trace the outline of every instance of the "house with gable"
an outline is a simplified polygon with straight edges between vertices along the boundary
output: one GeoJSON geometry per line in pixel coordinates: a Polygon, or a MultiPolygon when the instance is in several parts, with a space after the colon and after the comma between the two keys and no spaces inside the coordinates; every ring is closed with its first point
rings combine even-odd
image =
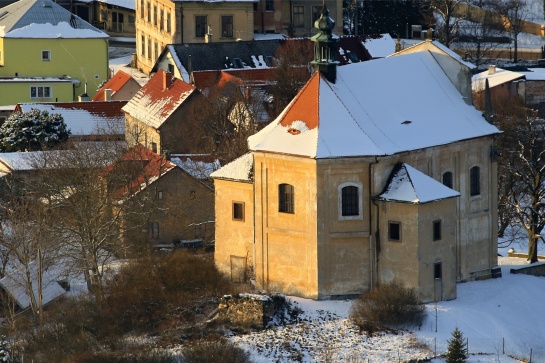
{"type": "Polygon", "coordinates": [[[207,223],[213,219],[213,191],[211,187],[174,163],[140,145],[136,145],[128,150],[122,157],[107,168],[106,177],[110,194],[114,200],[120,203],[137,203],[143,212],[132,214],[126,218],[125,233],[123,237],[123,245],[144,249],[159,245],[164,245],[178,242],[182,240],[192,240],[196,239],[209,241],[213,238],[214,232],[213,224],[207,223]]]}
{"type": "Polygon", "coordinates": [[[78,96],[85,93],[92,97],[99,85],[108,78],[108,44],[109,36],[63,8],[52,0],[21,0],[0,9],[0,92],[2,96],[0,104],[5,105],[31,101],[50,102],[64,102],[76,100],[78,96]]]}
{"type": "Polygon", "coordinates": [[[188,149],[193,133],[194,125],[200,114],[199,109],[202,105],[204,98],[196,88],[180,79],[173,77],[170,73],[159,70],[136,94],[122,109],[126,117],[125,136],[128,146],[141,145],[158,154],[177,153],[187,153],[188,149]]]}
{"type": "Polygon", "coordinates": [[[308,298],[321,299],[358,294],[396,278],[417,289],[423,301],[455,299],[457,282],[490,277],[497,263],[497,165],[494,156],[494,140],[499,131],[485,120],[480,112],[471,105],[469,69],[435,45],[425,44],[417,50],[381,59],[338,67],[334,57],[337,38],[332,33],[335,24],[324,7],[317,25],[318,32],[313,38],[316,58],[313,62],[316,72],[278,118],[247,140],[250,152],[214,172],[216,229],[215,262],[221,272],[235,280],[254,279],[259,288],[308,298]]]}
{"type": "Polygon", "coordinates": [[[100,88],[92,99],[94,101],[124,100],[127,101],[131,99],[141,88],[140,84],[130,75],[120,70],[100,88]]]}

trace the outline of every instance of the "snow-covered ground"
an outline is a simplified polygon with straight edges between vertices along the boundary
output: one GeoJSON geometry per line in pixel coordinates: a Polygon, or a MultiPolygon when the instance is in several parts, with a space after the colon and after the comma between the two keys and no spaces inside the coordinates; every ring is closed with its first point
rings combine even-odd
{"type": "MultiPolygon", "coordinates": [[[[421,328],[392,334],[381,333],[371,337],[359,333],[358,329],[347,319],[352,301],[316,301],[292,297],[288,300],[303,311],[299,317],[299,322],[284,326],[279,326],[263,331],[230,338],[250,352],[255,363],[284,362],[393,362],[434,358],[436,351],[438,356],[444,354],[453,330],[458,327],[467,339],[471,356],[468,362],[520,362],[510,357],[529,360],[532,353],[532,362],[545,362],[545,278],[523,275],[513,275],[509,273],[510,268],[527,263],[523,259],[500,257],[503,278],[457,284],[458,296],[456,300],[427,305],[427,317],[421,328]]],[[[437,357],[433,362],[437,363],[445,361],[437,357]]]]}

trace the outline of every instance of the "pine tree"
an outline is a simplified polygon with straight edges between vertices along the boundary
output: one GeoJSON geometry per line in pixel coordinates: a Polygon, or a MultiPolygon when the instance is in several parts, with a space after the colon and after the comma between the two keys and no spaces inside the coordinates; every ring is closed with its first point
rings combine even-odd
{"type": "Polygon", "coordinates": [[[30,111],[25,113],[17,112],[12,113],[0,128],[0,150],[4,152],[21,151],[27,150],[31,151],[40,150],[44,148],[51,148],[67,140],[71,132],[67,128],[63,118],[60,114],[50,114],[46,111],[40,111],[34,108],[30,111]]]}
{"type": "Polygon", "coordinates": [[[466,362],[467,357],[466,352],[466,344],[463,337],[462,332],[456,327],[452,334],[452,338],[448,342],[449,344],[446,355],[446,363],[462,363],[466,362]]]}

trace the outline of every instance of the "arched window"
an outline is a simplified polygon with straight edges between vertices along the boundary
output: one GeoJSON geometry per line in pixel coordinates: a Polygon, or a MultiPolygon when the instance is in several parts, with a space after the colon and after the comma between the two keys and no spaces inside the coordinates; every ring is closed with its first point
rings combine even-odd
{"type": "Polygon", "coordinates": [[[480,168],[477,166],[475,166],[470,169],[470,196],[476,196],[481,194],[480,183],[480,168]]]}
{"type": "Polygon", "coordinates": [[[279,187],[279,212],[288,213],[294,213],[294,187],[289,184],[280,184],[279,187]]]}
{"type": "Polygon", "coordinates": [[[338,200],[339,220],[345,220],[362,219],[363,210],[362,205],[362,186],[360,183],[352,182],[346,182],[348,183],[343,183],[338,186],[338,200]]]}
{"type": "Polygon", "coordinates": [[[449,171],[446,172],[442,174],[442,184],[452,189],[453,187],[453,173],[449,171]]]}

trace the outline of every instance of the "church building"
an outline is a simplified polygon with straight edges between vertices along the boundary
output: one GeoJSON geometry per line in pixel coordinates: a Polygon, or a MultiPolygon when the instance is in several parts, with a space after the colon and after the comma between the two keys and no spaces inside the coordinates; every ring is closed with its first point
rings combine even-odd
{"type": "Polygon", "coordinates": [[[269,291],[315,299],[356,295],[395,278],[418,290],[423,301],[456,299],[456,282],[490,277],[497,262],[497,165],[495,157],[495,139],[499,132],[472,106],[467,67],[454,56],[431,44],[382,59],[338,66],[334,58],[337,38],[332,32],[334,24],[325,6],[315,25],[319,32],[311,39],[315,42],[314,75],[275,121],[248,139],[250,152],[213,173],[215,188],[216,243],[215,260],[219,269],[234,281],[254,280],[257,287],[269,291]]]}

